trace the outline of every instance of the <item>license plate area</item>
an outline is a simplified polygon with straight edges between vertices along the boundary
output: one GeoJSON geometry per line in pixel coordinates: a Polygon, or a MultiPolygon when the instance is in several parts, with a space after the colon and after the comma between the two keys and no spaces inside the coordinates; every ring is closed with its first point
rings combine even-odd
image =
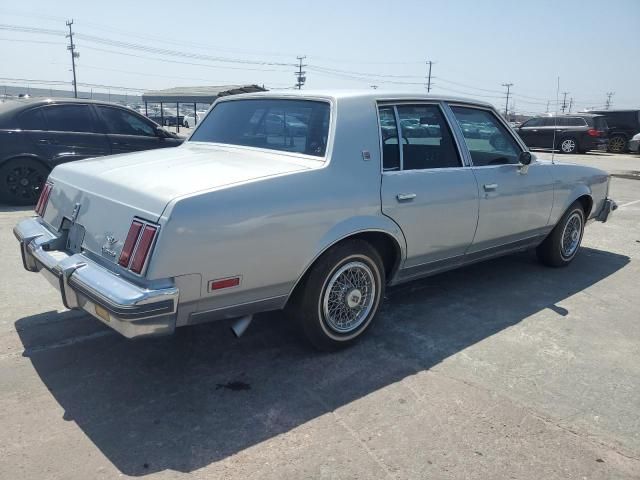
{"type": "Polygon", "coordinates": [[[74,223],[69,228],[67,237],[66,250],[72,253],[81,253],[85,234],[85,228],[81,225],[74,223]]]}

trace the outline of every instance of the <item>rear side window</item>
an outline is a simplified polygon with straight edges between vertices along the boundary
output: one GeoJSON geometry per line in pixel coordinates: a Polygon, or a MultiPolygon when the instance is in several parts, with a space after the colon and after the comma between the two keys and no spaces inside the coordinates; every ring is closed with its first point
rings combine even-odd
{"type": "Polygon", "coordinates": [[[47,120],[48,130],[52,131],[73,132],[95,132],[93,118],[88,105],[54,105],[44,108],[43,110],[47,120]]]}
{"type": "Polygon", "coordinates": [[[383,170],[417,170],[461,167],[461,161],[450,130],[439,107],[435,105],[399,105],[395,107],[385,105],[379,109],[381,135],[383,146],[383,170]],[[399,121],[399,136],[395,115],[399,121]]]}
{"type": "Polygon", "coordinates": [[[46,123],[43,113],[42,108],[37,108],[26,111],[19,116],[19,124],[21,129],[26,130],[47,130],[46,123]]]}
{"type": "Polygon", "coordinates": [[[573,117],[568,119],[569,121],[569,126],[587,126],[587,123],[583,118],[579,117],[573,117]]]}
{"type": "Polygon", "coordinates": [[[151,124],[146,122],[137,116],[131,113],[121,109],[112,107],[98,106],[98,109],[107,126],[108,132],[112,134],[143,136],[155,136],[155,131],[151,124]]]}

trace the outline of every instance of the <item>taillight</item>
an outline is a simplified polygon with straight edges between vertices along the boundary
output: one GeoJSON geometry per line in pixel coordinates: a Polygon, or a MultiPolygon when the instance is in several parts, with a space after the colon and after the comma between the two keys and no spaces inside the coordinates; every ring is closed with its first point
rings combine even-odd
{"type": "Polygon", "coordinates": [[[128,269],[129,264],[133,251],[133,250],[137,243],[139,236],[141,230],[143,225],[139,222],[134,220],[131,225],[124,244],[118,263],[128,269]]]}
{"type": "Polygon", "coordinates": [[[131,265],[130,269],[136,273],[140,273],[141,272],[146,260],[157,231],[157,228],[149,225],[146,225],[143,230],[138,246],[136,249],[131,265]]]}
{"type": "Polygon", "coordinates": [[[45,183],[43,187],[38,201],[35,208],[35,211],[39,216],[43,217],[46,209],[53,185],[49,183],[45,183]]]}
{"type": "Polygon", "coordinates": [[[136,273],[141,273],[147,259],[155,238],[157,231],[157,227],[134,219],[132,223],[124,243],[118,263],[122,266],[136,273]]]}
{"type": "Polygon", "coordinates": [[[587,133],[588,133],[589,136],[595,137],[599,137],[601,134],[601,132],[596,129],[589,129],[587,133]]]}

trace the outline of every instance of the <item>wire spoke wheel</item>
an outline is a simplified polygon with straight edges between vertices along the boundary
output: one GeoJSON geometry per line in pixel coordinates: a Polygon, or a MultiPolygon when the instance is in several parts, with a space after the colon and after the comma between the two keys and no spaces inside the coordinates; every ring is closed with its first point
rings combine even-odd
{"type": "Polygon", "coordinates": [[[562,233],[560,249],[561,249],[561,255],[566,259],[571,258],[576,252],[580,243],[582,235],[583,222],[580,213],[574,212],[567,220],[562,233]]]}
{"type": "Polygon", "coordinates": [[[375,276],[369,266],[361,261],[353,261],[344,265],[334,272],[327,283],[322,296],[322,312],[328,327],[340,334],[347,334],[359,328],[369,315],[374,305],[376,294],[375,276]]]}

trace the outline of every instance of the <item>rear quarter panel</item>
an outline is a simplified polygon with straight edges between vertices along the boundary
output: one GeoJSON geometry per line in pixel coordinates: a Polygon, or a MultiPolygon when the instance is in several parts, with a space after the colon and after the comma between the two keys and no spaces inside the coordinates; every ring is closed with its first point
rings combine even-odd
{"type": "Polygon", "coordinates": [[[161,218],[162,228],[147,275],[151,279],[198,273],[202,276],[200,312],[280,296],[283,304],[299,278],[318,255],[336,241],[352,233],[368,229],[387,231],[401,238],[400,228],[380,213],[380,153],[375,103],[345,99],[333,106],[332,125],[335,130],[326,161],[309,170],[251,182],[177,199],[170,204],[161,218]],[[237,287],[211,292],[207,291],[210,280],[241,276],[241,284],[237,287]],[[371,152],[371,159],[363,160],[363,150],[371,152]]]}
{"type": "Polygon", "coordinates": [[[599,169],[591,167],[579,165],[556,163],[552,169],[555,181],[554,196],[554,203],[550,220],[552,224],[556,224],[565,212],[574,201],[585,194],[592,198],[593,204],[589,218],[595,217],[602,207],[608,192],[609,177],[608,173],[599,169]]]}

